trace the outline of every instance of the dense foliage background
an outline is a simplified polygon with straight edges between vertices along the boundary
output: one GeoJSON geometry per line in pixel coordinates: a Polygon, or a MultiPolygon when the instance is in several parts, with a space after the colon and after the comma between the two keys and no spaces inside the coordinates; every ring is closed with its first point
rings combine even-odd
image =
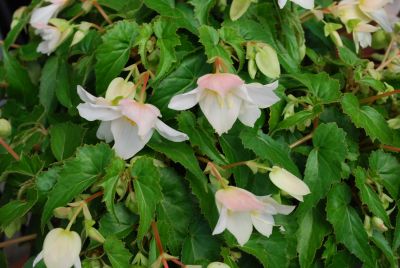
{"type": "MultiPolygon", "coordinates": [[[[0,231],[10,238],[19,231],[24,235],[37,234],[36,240],[31,243],[31,257],[24,267],[31,267],[34,256],[41,250],[44,237],[52,227],[66,227],[75,208],[68,203],[86,199],[93,220],[89,222],[79,215],[72,229],[82,235],[82,267],[158,267],[161,241],[165,252],[178,258],[181,263],[207,265],[215,260],[234,267],[398,267],[400,232],[399,196],[400,192],[400,120],[397,94],[400,83],[397,27],[391,34],[379,29],[373,35],[372,47],[356,49],[351,35],[331,11],[333,2],[329,0],[315,1],[316,11],[305,10],[290,1],[281,10],[275,0],[262,0],[251,4],[240,18],[232,21],[229,16],[231,1],[218,0],[126,0],[70,1],[58,16],[73,25],[55,51],[45,55],[36,51],[42,40],[29,25],[30,13],[43,2],[35,0],[14,21],[13,27],[1,45],[0,78],[0,116],[11,123],[12,131],[1,139],[18,154],[14,156],[0,146],[0,167],[2,186],[0,214],[0,231]],[[131,77],[136,84],[141,73],[149,70],[152,74],[148,82],[147,101],[160,109],[163,121],[188,135],[189,142],[173,143],[155,133],[146,147],[130,161],[119,159],[109,145],[95,138],[99,122],[88,122],[80,117],[76,108],[80,101],[76,89],[79,84],[96,96],[102,96],[113,78],[128,75],[124,68],[133,64],[138,67],[131,77]],[[228,133],[217,136],[197,106],[189,111],[179,112],[166,108],[172,96],[195,88],[198,77],[212,72],[215,58],[222,59],[228,72],[236,73],[247,82],[269,83],[275,80],[266,76],[269,66],[248,51],[256,44],[267,44],[276,51],[281,70],[277,92],[281,100],[263,112],[253,129],[237,122],[228,133]],[[255,231],[245,246],[240,246],[227,230],[223,235],[211,236],[219,216],[214,197],[218,182],[206,167],[209,161],[230,183],[259,195],[271,194],[283,203],[299,205],[290,216],[275,216],[275,221],[286,230],[275,229],[268,239],[255,231]],[[312,191],[301,204],[281,193],[260,169],[247,167],[249,159],[252,164],[280,165],[305,181],[312,191]],[[97,230],[105,240],[100,242],[87,233],[90,228],[97,230]],[[14,44],[21,33],[29,34],[29,43],[14,44]],[[89,29],[77,27],[83,21],[93,23],[89,29]],[[79,30],[82,39],[70,46],[79,30]],[[333,32],[339,35],[344,45],[338,45],[337,38],[333,32]],[[316,13],[324,16],[323,22],[317,18],[316,13]]],[[[7,267],[5,255],[0,252],[0,267],[7,267]]],[[[173,266],[169,256],[161,255],[173,266]]]]}

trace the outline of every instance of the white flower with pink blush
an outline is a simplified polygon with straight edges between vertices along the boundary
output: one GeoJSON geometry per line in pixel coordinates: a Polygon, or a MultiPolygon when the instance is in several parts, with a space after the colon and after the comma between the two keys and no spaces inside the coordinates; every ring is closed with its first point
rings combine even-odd
{"type": "Polygon", "coordinates": [[[30,21],[31,26],[35,28],[41,28],[46,25],[48,24],[49,20],[57,15],[66,4],[69,0],[47,0],[45,1],[50,3],[50,4],[46,6],[34,9],[31,16],[30,21]]]}
{"type": "Polygon", "coordinates": [[[93,96],[80,86],[77,87],[78,93],[83,102],[77,106],[80,116],[90,121],[98,120],[102,121],[97,132],[97,137],[108,142],[114,141],[114,149],[119,156],[124,159],[129,159],[142,149],[150,139],[155,129],[165,138],[175,142],[180,142],[188,139],[187,135],[181,132],[174,130],[157,118],[162,116],[158,108],[150,104],[140,103],[130,99],[134,96],[135,88],[132,82],[127,82],[121,77],[114,79],[110,84],[107,90],[105,98],[93,96]]]}
{"type": "Polygon", "coordinates": [[[230,130],[237,119],[238,119],[245,125],[252,127],[261,114],[260,108],[266,108],[279,101],[279,97],[272,91],[278,87],[278,82],[276,81],[270,84],[264,85],[257,83],[245,84],[243,80],[238,76],[230,73],[217,73],[215,74],[208,74],[201,77],[197,80],[198,87],[186,93],[174,96],[169,103],[168,107],[175,110],[183,110],[190,109],[198,103],[203,113],[212,126],[219,135],[226,133],[230,130]]]}
{"type": "Polygon", "coordinates": [[[249,239],[254,226],[256,230],[265,236],[269,237],[272,233],[273,226],[275,226],[273,215],[280,214],[288,215],[294,210],[295,206],[281,205],[269,196],[257,196],[246,190],[237,187],[229,186],[228,187],[217,191],[215,195],[216,203],[220,216],[213,232],[213,235],[222,233],[227,228],[234,236],[242,247],[249,239]]]}

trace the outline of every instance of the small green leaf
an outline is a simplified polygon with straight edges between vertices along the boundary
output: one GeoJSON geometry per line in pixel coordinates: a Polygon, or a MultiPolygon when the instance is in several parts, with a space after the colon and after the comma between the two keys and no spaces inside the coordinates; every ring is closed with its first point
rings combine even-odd
{"type": "Polygon", "coordinates": [[[348,48],[344,46],[338,48],[337,47],[339,56],[342,61],[349,66],[353,67],[357,65],[360,65],[365,62],[365,60],[360,59],[355,53],[348,48]]]}
{"type": "Polygon", "coordinates": [[[103,198],[103,202],[105,202],[107,209],[109,212],[115,214],[114,206],[115,196],[117,184],[121,176],[121,174],[125,169],[125,161],[119,158],[114,158],[109,165],[106,170],[106,174],[104,178],[104,180],[101,185],[103,187],[104,191],[103,198]]]}
{"type": "Polygon", "coordinates": [[[53,154],[58,161],[63,160],[73,155],[77,147],[80,146],[85,132],[85,129],[79,125],[74,124],[70,122],[65,123],[55,124],[50,128],[50,139],[51,147],[53,154]]]}
{"type": "Polygon", "coordinates": [[[190,0],[189,3],[194,6],[194,15],[201,25],[202,24],[208,24],[210,13],[209,13],[211,8],[216,4],[216,0],[190,0]]]}
{"type": "Polygon", "coordinates": [[[111,237],[107,238],[104,244],[104,249],[111,263],[112,267],[130,268],[131,267],[130,262],[131,257],[132,259],[132,255],[129,251],[125,246],[123,242],[114,237],[111,237]]]}
{"type": "Polygon", "coordinates": [[[131,171],[132,176],[134,180],[134,186],[139,212],[140,217],[137,237],[140,242],[146,234],[151,224],[151,222],[154,218],[154,216],[156,209],[156,205],[161,201],[162,195],[160,185],[160,176],[158,171],[154,165],[152,159],[145,157],[136,160],[131,171]]]}
{"type": "Polygon", "coordinates": [[[132,213],[125,207],[123,203],[116,203],[114,209],[114,213],[109,212],[103,215],[100,220],[99,223],[100,228],[99,229],[100,233],[106,238],[113,236],[117,237],[118,239],[122,239],[129,235],[134,230],[133,226],[138,223],[139,217],[132,213]]]}
{"type": "Polygon", "coordinates": [[[400,246],[400,212],[397,213],[396,221],[396,225],[394,233],[393,246],[392,244],[393,251],[397,251],[397,250],[400,246]]]}
{"type": "Polygon", "coordinates": [[[15,162],[14,162],[2,173],[0,177],[0,181],[4,180],[10,174],[17,174],[25,176],[32,177],[36,176],[43,168],[44,166],[44,162],[40,159],[38,155],[35,155],[31,157],[23,155],[20,160],[21,161],[15,162]]]}
{"type": "Polygon", "coordinates": [[[381,250],[386,257],[389,262],[391,267],[394,268],[398,267],[398,262],[394,252],[391,248],[388,242],[383,234],[377,231],[374,231],[372,235],[371,239],[380,250],[381,248],[381,250]]]}

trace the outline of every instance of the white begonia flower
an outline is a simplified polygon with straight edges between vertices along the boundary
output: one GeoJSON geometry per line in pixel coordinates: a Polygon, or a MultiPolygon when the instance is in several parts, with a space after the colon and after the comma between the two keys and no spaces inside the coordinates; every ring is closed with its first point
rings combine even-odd
{"type": "Polygon", "coordinates": [[[198,87],[193,90],[186,93],[174,96],[169,103],[168,107],[175,110],[184,110],[189,109],[199,103],[201,109],[207,119],[218,134],[221,135],[228,132],[232,127],[236,120],[238,119],[245,125],[252,127],[261,114],[260,108],[266,108],[279,101],[279,97],[272,91],[278,87],[278,81],[266,85],[262,85],[257,83],[245,84],[243,80],[238,76],[230,73],[217,73],[215,74],[207,74],[201,77],[197,81],[198,87]]]}
{"type": "Polygon", "coordinates": [[[132,82],[127,82],[122,78],[118,77],[111,82],[107,90],[105,98],[93,96],[80,86],[77,87],[78,94],[84,103],[78,105],[78,109],[80,116],[90,121],[98,120],[102,121],[97,132],[97,137],[104,140],[108,143],[114,140],[114,149],[119,156],[124,159],[129,159],[142,149],[150,139],[155,129],[165,138],[175,142],[180,142],[188,139],[187,135],[181,132],[174,130],[157,118],[162,116],[158,108],[150,104],[140,103],[128,98],[133,96],[135,88],[132,82]]]}
{"type": "Polygon", "coordinates": [[[34,9],[31,16],[30,21],[31,26],[35,28],[41,28],[48,24],[49,20],[54,17],[57,16],[58,12],[63,8],[68,1],[69,0],[47,0],[50,4],[46,6],[34,9]]]}
{"type": "MultiPolygon", "coordinates": [[[[305,9],[313,9],[314,7],[314,0],[289,0],[304,8],[305,9]]],[[[281,9],[285,6],[288,0],[278,0],[278,4],[281,9]]]]}
{"type": "Polygon", "coordinates": [[[392,0],[359,0],[359,6],[360,8],[364,13],[366,15],[378,23],[385,31],[390,32],[392,31],[392,26],[389,17],[384,8],[386,5],[392,2],[392,0]]]}
{"type": "Polygon", "coordinates": [[[76,232],[67,230],[61,228],[57,228],[50,231],[46,236],[44,241],[42,250],[35,259],[33,263],[33,268],[43,259],[45,264],[47,268],[69,268],[73,266],[76,268],[81,268],[81,264],[79,256],[81,249],[81,241],[80,237],[76,232]]]}
{"type": "Polygon", "coordinates": [[[230,268],[230,266],[224,263],[220,262],[211,262],[213,263],[209,263],[207,267],[208,268],[230,268]]]}
{"type": "Polygon", "coordinates": [[[216,203],[220,215],[217,224],[214,229],[213,235],[222,233],[227,228],[235,237],[240,245],[242,246],[249,240],[254,225],[255,229],[263,235],[269,237],[272,233],[273,226],[275,226],[273,215],[280,214],[287,215],[293,211],[295,207],[293,206],[281,205],[269,196],[263,196],[259,197],[246,190],[232,186],[228,186],[227,188],[218,190],[215,195],[216,203]]]}
{"type": "Polygon", "coordinates": [[[360,45],[363,49],[364,48],[371,46],[372,41],[372,37],[371,33],[376,31],[380,28],[378,28],[369,24],[358,23],[354,28],[353,31],[353,36],[356,48],[356,51],[358,51],[360,45]]]}
{"type": "Polygon", "coordinates": [[[38,52],[49,55],[50,54],[54,51],[56,50],[60,43],[62,34],[60,30],[57,27],[48,25],[44,25],[36,29],[35,33],[39,35],[40,35],[43,40],[42,41],[38,46],[37,48],[37,52],[38,52]]]}
{"type": "Polygon", "coordinates": [[[293,197],[300,201],[303,201],[303,196],[309,194],[310,194],[310,190],[308,186],[304,182],[294,175],[285,169],[277,166],[273,166],[271,171],[269,174],[270,179],[273,184],[293,197]]]}

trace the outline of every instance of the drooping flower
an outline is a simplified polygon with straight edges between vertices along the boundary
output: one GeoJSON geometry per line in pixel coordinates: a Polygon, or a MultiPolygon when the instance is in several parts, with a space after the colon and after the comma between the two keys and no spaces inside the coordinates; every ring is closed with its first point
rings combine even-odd
{"type": "MultiPolygon", "coordinates": [[[[305,9],[313,9],[314,7],[314,0],[289,0],[304,8],[305,9]]],[[[288,0],[278,0],[278,4],[281,9],[285,6],[288,0]]]]}
{"type": "Polygon", "coordinates": [[[270,179],[273,184],[293,197],[300,201],[303,201],[303,196],[309,194],[311,189],[307,186],[304,182],[294,175],[285,169],[277,166],[272,166],[272,170],[269,174],[270,179]]]}
{"type": "Polygon", "coordinates": [[[257,83],[245,84],[243,80],[238,76],[230,73],[218,73],[214,74],[208,74],[201,77],[197,80],[198,87],[193,90],[186,93],[177,95],[172,98],[168,106],[169,108],[177,110],[185,110],[195,106],[198,102],[201,109],[207,119],[218,134],[221,135],[229,131],[238,118],[245,125],[252,127],[261,114],[260,108],[266,108],[277,102],[280,98],[272,91],[278,87],[278,81],[266,85],[262,85],[257,83]]]}
{"type": "Polygon", "coordinates": [[[271,235],[273,227],[275,224],[273,215],[280,214],[286,215],[292,212],[295,207],[291,206],[281,205],[269,196],[263,196],[259,197],[246,190],[232,186],[228,186],[227,188],[218,190],[215,195],[216,203],[220,216],[213,232],[213,235],[221,233],[227,228],[235,237],[240,245],[242,246],[249,240],[254,225],[256,230],[265,236],[271,235]]]}
{"type": "Polygon", "coordinates": [[[33,268],[43,259],[45,264],[47,268],[69,268],[73,266],[76,268],[80,268],[81,264],[79,256],[81,249],[81,241],[80,237],[76,232],[67,230],[61,228],[57,228],[50,231],[46,236],[44,241],[42,250],[35,259],[33,263],[33,268]]]}
{"type": "Polygon", "coordinates": [[[93,96],[80,86],[77,87],[78,94],[84,103],[78,105],[78,109],[80,116],[90,121],[98,120],[102,121],[97,132],[97,137],[108,142],[114,141],[114,148],[117,154],[124,159],[129,159],[143,148],[150,139],[155,129],[165,138],[175,142],[180,142],[188,139],[187,135],[181,132],[174,130],[157,118],[162,116],[158,108],[150,104],[140,103],[128,98],[134,94],[134,86],[132,82],[126,82],[121,78],[115,78],[110,84],[107,90],[105,98],[93,96]]]}
{"type": "Polygon", "coordinates": [[[49,20],[57,15],[66,4],[69,0],[47,0],[45,1],[50,3],[50,4],[46,6],[34,9],[31,16],[30,21],[31,26],[35,28],[41,28],[48,24],[49,20]]]}
{"type": "Polygon", "coordinates": [[[37,52],[49,55],[50,54],[57,49],[58,46],[72,33],[72,29],[66,20],[59,19],[52,19],[52,22],[56,25],[54,26],[50,24],[46,25],[38,26],[35,31],[36,34],[40,35],[43,40],[37,47],[37,52]]]}

